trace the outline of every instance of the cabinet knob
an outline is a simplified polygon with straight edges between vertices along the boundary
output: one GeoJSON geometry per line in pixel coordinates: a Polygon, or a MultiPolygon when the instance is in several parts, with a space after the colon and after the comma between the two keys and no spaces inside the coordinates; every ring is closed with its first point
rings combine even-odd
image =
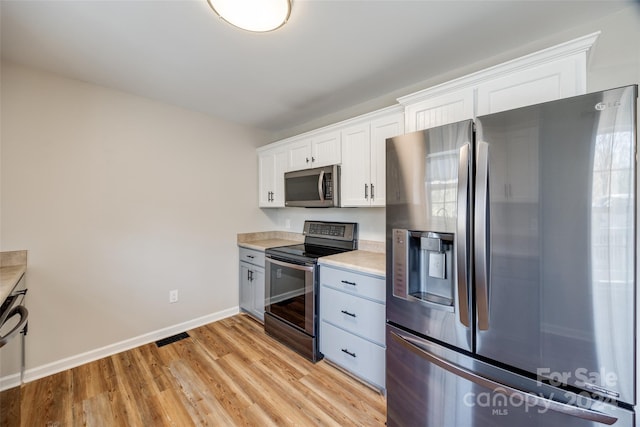
{"type": "Polygon", "coordinates": [[[306,163],[309,163],[309,159],[308,156],[306,159],[306,163]]]}

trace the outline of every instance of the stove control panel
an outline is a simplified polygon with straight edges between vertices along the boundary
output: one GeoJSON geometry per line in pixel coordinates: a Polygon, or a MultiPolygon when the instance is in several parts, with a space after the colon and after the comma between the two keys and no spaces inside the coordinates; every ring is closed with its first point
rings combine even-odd
{"type": "Polygon", "coordinates": [[[314,221],[305,221],[303,232],[304,235],[308,237],[314,237],[350,241],[357,240],[357,223],[328,222],[314,221]]]}

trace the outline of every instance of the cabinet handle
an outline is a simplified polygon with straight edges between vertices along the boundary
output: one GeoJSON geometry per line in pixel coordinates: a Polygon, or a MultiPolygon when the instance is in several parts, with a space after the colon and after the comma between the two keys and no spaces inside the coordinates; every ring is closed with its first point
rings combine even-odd
{"type": "Polygon", "coordinates": [[[371,200],[375,199],[374,198],[374,184],[372,183],[370,184],[371,188],[371,200]]]}
{"type": "Polygon", "coordinates": [[[308,156],[306,159],[306,163],[309,163],[309,159],[308,156]]]}
{"type": "Polygon", "coordinates": [[[356,358],[357,357],[355,353],[351,352],[346,349],[341,349],[341,351],[345,353],[354,358],[356,358]]]}
{"type": "Polygon", "coordinates": [[[365,199],[368,199],[368,184],[365,184],[365,199]]]}
{"type": "Polygon", "coordinates": [[[252,259],[256,257],[252,255],[247,255],[247,259],[248,258],[252,259]]]}
{"type": "Polygon", "coordinates": [[[354,282],[347,281],[345,280],[341,280],[342,283],[353,286],[357,286],[358,285],[354,282]]]}
{"type": "Polygon", "coordinates": [[[247,279],[248,281],[252,280],[250,278],[250,270],[247,270],[247,279]]]}
{"type": "Polygon", "coordinates": [[[350,316],[354,318],[356,318],[356,314],[352,313],[349,312],[345,310],[341,310],[341,314],[342,313],[346,315],[350,316]]]}
{"type": "Polygon", "coordinates": [[[253,281],[254,277],[253,279],[253,273],[255,273],[251,270],[249,270],[250,275],[250,279],[248,280],[253,281]]]}
{"type": "Polygon", "coordinates": [[[315,157],[312,156],[312,162],[315,162],[315,157]]]}

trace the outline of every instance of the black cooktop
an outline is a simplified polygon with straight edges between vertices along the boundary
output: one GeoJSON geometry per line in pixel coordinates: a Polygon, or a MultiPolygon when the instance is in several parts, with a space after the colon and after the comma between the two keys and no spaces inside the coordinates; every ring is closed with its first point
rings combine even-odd
{"type": "Polygon", "coordinates": [[[353,249],[347,249],[321,246],[306,244],[298,244],[296,245],[282,246],[268,249],[269,253],[275,253],[283,255],[291,255],[310,258],[317,258],[344,252],[352,250],[353,249]]]}
{"type": "Polygon", "coordinates": [[[304,262],[316,262],[319,257],[332,255],[357,249],[357,223],[345,223],[313,221],[305,221],[303,232],[305,236],[305,242],[301,244],[292,245],[270,248],[265,251],[268,256],[274,256],[279,258],[304,262]]]}

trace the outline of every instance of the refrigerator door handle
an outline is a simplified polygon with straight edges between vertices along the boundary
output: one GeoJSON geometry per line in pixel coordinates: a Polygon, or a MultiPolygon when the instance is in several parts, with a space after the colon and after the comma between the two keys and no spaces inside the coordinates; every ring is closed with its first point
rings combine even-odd
{"type": "Polygon", "coordinates": [[[417,355],[455,375],[496,392],[526,403],[527,405],[540,407],[546,410],[552,410],[559,413],[592,421],[608,425],[614,424],[618,419],[603,413],[589,409],[567,404],[543,397],[535,395],[481,376],[467,369],[445,360],[420,347],[420,343],[410,337],[391,331],[390,334],[393,339],[407,350],[417,355]]]}
{"type": "Polygon", "coordinates": [[[489,144],[485,142],[478,142],[477,165],[476,197],[474,230],[475,258],[475,280],[478,320],[478,330],[489,330],[489,308],[490,246],[489,235],[490,231],[489,194],[489,144]]]}
{"type": "Polygon", "coordinates": [[[466,142],[459,150],[458,186],[457,209],[456,254],[458,297],[459,312],[460,322],[467,327],[470,327],[470,323],[467,274],[468,270],[468,230],[470,229],[469,194],[470,144],[466,142]]]}

